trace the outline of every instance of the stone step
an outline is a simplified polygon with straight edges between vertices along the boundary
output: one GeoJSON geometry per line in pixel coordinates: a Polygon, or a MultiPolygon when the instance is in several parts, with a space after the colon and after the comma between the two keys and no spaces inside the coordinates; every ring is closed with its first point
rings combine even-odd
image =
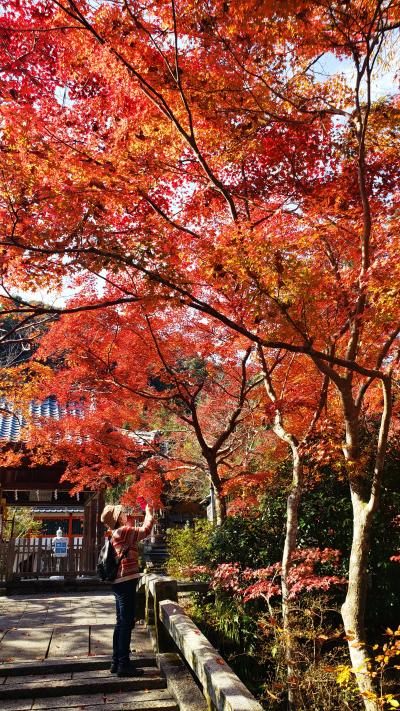
{"type": "Polygon", "coordinates": [[[1,703],[6,700],[18,700],[35,698],[39,696],[44,698],[51,697],[62,697],[76,695],[85,695],[99,693],[106,695],[111,692],[124,692],[149,689],[161,689],[166,687],[166,680],[160,676],[158,669],[146,668],[143,676],[119,678],[105,670],[96,670],[72,673],[72,678],[68,679],[49,676],[47,679],[29,680],[25,681],[21,678],[6,678],[4,682],[0,687],[0,708],[4,708],[1,703]]]}
{"type": "Polygon", "coordinates": [[[70,709],[74,711],[172,711],[180,711],[177,703],[166,689],[146,690],[130,692],[116,692],[105,695],[100,694],[65,696],[58,699],[49,697],[45,698],[41,697],[21,700],[6,700],[2,702],[1,711],[66,711],[70,709]]]}
{"type": "MultiPolygon", "coordinates": [[[[33,675],[43,675],[71,673],[92,670],[107,670],[110,665],[110,655],[81,658],[48,659],[40,662],[25,662],[5,663],[0,665],[0,686],[4,677],[13,677],[33,675]]],[[[139,654],[131,654],[131,661],[141,667],[156,667],[156,657],[152,654],[139,654]]]]}
{"type": "MultiPolygon", "coordinates": [[[[34,684],[39,681],[52,682],[56,680],[63,680],[76,681],[80,679],[98,679],[102,682],[110,678],[110,672],[108,666],[107,669],[92,669],[69,672],[56,672],[40,675],[40,679],[38,679],[38,675],[32,674],[21,676],[14,676],[4,677],[0,683],[0,688],[8,688],[20,685],[26,686],[28,682],[34,684]]],[[[152,668],[153,673],[157,671],[152,668]]],[[[116,678],[114,674],[112,678],[116,678]]]]}

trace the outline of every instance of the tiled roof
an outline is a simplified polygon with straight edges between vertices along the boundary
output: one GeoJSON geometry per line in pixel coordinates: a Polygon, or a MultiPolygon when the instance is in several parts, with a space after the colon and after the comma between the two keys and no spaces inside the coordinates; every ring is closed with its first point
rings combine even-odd
{"type": "Polygon", "coordinates": [[[41,506],[36,506],[31,508],[32,513],[37,514],[41,513],[42,514],[46,513],[51,514],[65,514],[76,513],[82,514],[84,511],[84,507],[71,506],[66,506],[51,507],[41,506]]]}
{"type": "MultiPolygon", "coordinates": [[[[5,442],[14,442],[25,441],[28,433],[24,431],[28,424],[20,409],[16,408],[4,398],[0,398],[0,441],[5,442]]],[[[36,425],[40,426],[40,418],[59,420],[67,414],[83,418],[84,416],[82,405],[71,404],[66,407],[59,404],[55,396],[49,396],[42,401],[32,400],[29,406],[29,413],[33,421],[36,425]]]]}
{"type": "MultiPolygon", "coordinates": [[[[61,405],[54,395],[46,397],[42,402],[33,399],[29,405],[29,413],[33,423],[40,428],[44,424],[42,418],[58,421],[67,415],[84,419],[84,408],[82,403],[70,403],[66,406],[61,405]]],[[[21,410],[15,407],[3,397],[0,401],[0,444],[8,442],[14,443],[27,441],[29,432],[27,419],[23,415],[21,410]]],[[[142,445],[153,444],[160,433],[158,430],[148,431],[135,431],[119,428],[114,429],[120,432],[142,445]]],[[[74,437],[78,445],[88,438],[87,434],[80,437],[74,437]]],[[[66,433],[66,439],[71,440],[72,436],[66,433]]],[[[160,445],[161,451],[164,445],[160,445]]]]}

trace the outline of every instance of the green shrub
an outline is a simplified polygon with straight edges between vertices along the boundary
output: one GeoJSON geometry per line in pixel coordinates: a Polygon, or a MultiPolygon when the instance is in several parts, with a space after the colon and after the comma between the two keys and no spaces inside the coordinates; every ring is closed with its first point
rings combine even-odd
{"type": "MultiPolygon", "coordinates": [[[[212,590],[207,593],[193,595],[189,613],[213,644],[262,703],[271,711],[286,709],[286,672],[282,640],[280,600],[271,600],[274,609],[260,598],[243,603],[240,597],[220,590],[212,590]]],[[[286,492],[276,492],[271,496],[266,495],[250,516],[229,516],[220,528],[201,520],[194,528],[169,531],[168,538],[170,557],[168,572],[175,577],[190,577],[189,569],[204,566],[213,570],[221,564],[238,564],[242,568],[266,567],[280,560],[285,532],[286,492]]],[[[333,711],[338,708],[357,710],[363,706],[356,692],[337,685],[335,669],[348,663],[348,650],[342,635],[340,608],[344,595],[343,588],[334,588],[324,595],[306,594],[297,600],[292,613],[293,632],[299,676],[299,711],[333,711]]],[[[376,641],[385,626],[398,626],[399,565],[389,559],[400,546],[399,530],[391,524],[400,509],[400,495],[393,488],[382,491],[382,505],[375,519],[370,560],[370,591],[367,612],[370,639],[376,641]]],[[[298,542],[300,547],[336,548],[342,551],[342,568],[335,572],[339,575],[346,573],[352,532],[352,515],[347,482],[338,480],[334,472],[326,470],[322,481],[305,491],[299,514],[298,542]]]]}
{"type": "Polygon", "coordinates": [[[254,510],[253,514],[246,518],[241,515],[227,517],[222,526],[212,529],[208,547],[198,552],[196,559],[196,563],[214,567],[221,563],[238,563],[245,567],[255,568],[267,566],[279,560],[282,554],[285,530],[285,511],[286,503],[283,495],[272,499],[265,499],[259,508],[254,510]]]}
{"type": "MultiPolygon", "coordinates": [[[[281,559],[285,532],[286,497],[283,491],[272,496],[265,495],[256,509],[247,518],[243,516],[229,516],[221,527],[213,527],[208,521],[199,521],[194,528],[170,530],[168,538],[171,559],[168,568],[171,575],[181,577],[184,570],[187,578],[189,566],[206,566],[212,569],[222,563],[238,563],[244,568],[256,568],[269,566],[281,559]]],[[[381,505],[375,517],[371,542],[367,615],[367,623],[372,639],[384,628],[398,625],[398,601],[400,597],[399,563],[393,562],[389,559],[400,547],[400,526],[395,526],[391,523],[400,510],[400,493],[389,487],[383,489],[381,505]]],[[[298,546],[302,548],[314,547],[339,549],[342,553],[341,568],[336,571],[337,575],[346,575],[352,534],[352,513],[347,481],[339,481],[335,473],[327,469],[321,482],[310,490],[304,492],[299,514],[298,546]]],[[[343,591],[332,590],[332,601],[338,605],[343,599],[343,591]]]]}
{"type": "MultiPolygon", "coordinates": [[[[222,563],[239,563],[242,567],[257,568],[271,565],[281,559],[285,532],[286,497],[283,491],[272,496],[265,495],[258,506],[249,517],[231,516],[220,526],[210,530],[208,545],[193,551],[192,561],[193,565],[204,565],[213,568],[222,563]]],[[[400,525],[394,525],[393,521],[400,510],[400,493],[391,485],[388,476],[388,486],[383,488],[381,504],[374,519],[369,562],[369,581],[366,620],[372,640],[386,627],[397,627],[399,620],[400,579],[399,564],[389,559],[400,549],[400,525]]],[[[298,544],[300,548],[317,547],[339,549],[342,554],[341,566],[334,573],[338,575],[347,575],[352,532],[352,511],[347,481],[338,480],[336,473],[328,469],[323,474],[323,480],[316,486],[304,492],[299,513],[298,544]]],[[[331,600],[335,605],[343,602],[343,590],[332,589],[331,600]]]]}
{"type": "Polygon", "coordinates": [[[207,557],[209,554],[209,549],[211,544],[210,539],[213,528],[211,523],[206,520],[197,520],[194,527],[186,526],[181,529],[167,529],[167,544],[168,554],[167,573],[173,577],[181,579],[190,578],[189,568],[198,563],[198,558],[207,557]]]}

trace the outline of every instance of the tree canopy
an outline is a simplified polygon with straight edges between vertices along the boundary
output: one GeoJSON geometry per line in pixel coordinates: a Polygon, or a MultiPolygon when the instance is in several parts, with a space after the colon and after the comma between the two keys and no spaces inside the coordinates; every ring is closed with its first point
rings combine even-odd
{"type": "Polygon", "coordinates": [[[334,453],[350,484],[354,528],[348,592],[342,614],[346,630],[356,641],[348,647],[367,709],[377,709],[369,681],[358,671],[365,663],[363,618],[370,530],[379,501],[388,439],[398,428],[397,384],[399,356],[399,93],[379,93],[378,75],[394,61],[400,23],[398,0],[260,2],[256,0],[200,1],[119,0],[94,4],[80,0],[7,1],[0,20],[1,98],[0,206],[2,223],[2,314],[14,325],[0,336],[4,344],[33,321],[66,314],[54,330],[60,366],[65,360],[63,387],[89,388],[108,397],[108,407],[116,407],[117,387],[152,401],[161,399],[194,430],[203,460],[209,443],[241,441],[239,422],[252,411],[250,389],[259,375],[265,390],[262,400],[269,428],[291,449],[294,477],[288,503],[286,560],[289,574],[297,533],[297,508],[302,494],[305,451],[312,446],[322,460],[334,453]],[[20,289],[61,288],[66,281],[76,289],[76,297],[63,307],[45,306],[14,297],[20,289]],[[206,434],[194,422],[207,402],[206,434]],[[146,339],[137,331],[142,313],[148,314],[146,339]],[[365,422],[373,422],[374,436],[367,443],[365,422]],[[163,317],[171,324],[166,338],[163,317]],[[194,333],[201,346],[189,342],[194,333]],[[133,372],[132,361],[144,365],[133,372]]]}

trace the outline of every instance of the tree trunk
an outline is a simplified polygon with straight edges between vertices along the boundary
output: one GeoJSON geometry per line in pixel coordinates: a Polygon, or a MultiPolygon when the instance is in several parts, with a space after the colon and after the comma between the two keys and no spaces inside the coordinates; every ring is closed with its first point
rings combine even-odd
{"type": "Polygon", "coordinates": [[[301,459],[297,447],[292,440],[291,444],[292,454],[292,487],[287,500],[286,533],[282,561],[281,585],[282,589],[282,610],[285,652],[285,657],[287,668],[288,690],[288,707],[290,711],[294,710],[296,706],[296,688],[297,684],[296,677],[297,673],[294,656],[295,652],[291,627],[291,613],[289,596],[288,577],[292,564],[292,555],[296,548],[298,525],[298,511],[302,493],[303,477],[303,468],[301,459]]]}
{"type": "MultiPolygon", "coordinates": [[[[296,689],[297,685],[293,638],[291,627],[291,613],[289,595],[288,578],[292,564],[292,558],[297,542],[298,520],[298,512],[302,494],[303,480],[303,465],[299,450],[299,444],[297,438],[285,429],[282,414],[279,408],[276,408],[272,429],[278,438],[289,446],[292,454],[292,487],[287,499],[286,532],[282,560],[281,580],[282,598],[282,611],[285,657],[287,669],[288,699],[288,710],[293,711],[296,707],[296,689]]],[[[264,384],[268,397],[272,403],[277,403],[277,397],[261,345],[258,350],[264,377],[264,384]]],[[[315,422],[319,415],[317,409],[315,416],[315,422]]]]}
{"type": "Polygon", "coordinates": [[[227,513],[226,510],[226,504],[225,497],[219,492],[215,486],[213,486],[216,517],[216,525],[220,527],[226,518],[227,513]]]}
{"type": "Polygon", "coordinates": [[[226,518],[227,512],[226,502],[225,497],[222,493],[222,484],[218,472],[218,466],[216,460],[208,455],[207,462],[210,476],[211,486],[213,490],[216,516],[216,525],[220,527],[226,518]]]}
{"type": "Polygon", "coordinates": [[[349,566],[348,587],[346,598],[342,608],[342,616],[348,643],[352,668],[367,711],[377,711],[381,708],[377,700],[372,677],[369,672],[364,621],[367,592],[367,573],[372,523],[375,511],[379,504],[385,456],[392,411],[391,392],[391,376],[381,380],[384,402],[380,425],[372,483],[368,483],[368,476],[359,470],[360,462],[359,439],[359,411],[361,399],[357,407],[352,399],[350,387],[342,389],[341,393],[346,425],[346,443],[344,449],[345,458],[352,469],[350,477],[350,488],[353,513],[353,533],[349,566]]]}
{"type": "Polygon", "coordinates": [[[365,644],[364,613],[365,615],[367,587],[367,570],[372,520],[372,513],[357,491],[351,486],[351,495],[353,510],[353,535],[349,567],[349,574],[347,595],[341,611],[348,644],[352,667],[361,694],[367,711],[379,711],[380,706],[376,699],[372,678],[368,671],[368,660],[369,656],[365,644]]]}

